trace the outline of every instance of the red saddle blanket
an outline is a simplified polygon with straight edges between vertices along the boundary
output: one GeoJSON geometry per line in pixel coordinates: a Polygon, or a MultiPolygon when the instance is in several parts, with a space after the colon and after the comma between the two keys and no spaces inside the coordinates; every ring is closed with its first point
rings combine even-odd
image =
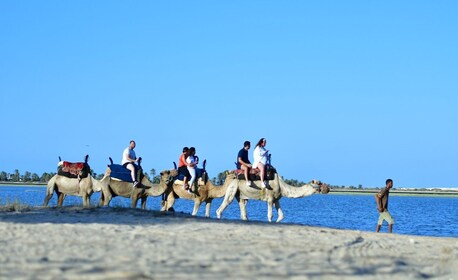
{"type": "Polygon", "coordinates": [[[67,172],[71,173],[69,174],[77,175],[83,170],[84,166],[84,162],[73,163],[65,161],[63,163],[62,171],[67,172]]]}
{"type": "Polygon", "coordinates": [[[88,164],[84,162],[80,162],[74,163],[65,161],[64,160],[60,166],[59,164],[58,170],[58,174],[61,175],[72,178],[86,178],[90,173],[90,168],[88,164]]]}

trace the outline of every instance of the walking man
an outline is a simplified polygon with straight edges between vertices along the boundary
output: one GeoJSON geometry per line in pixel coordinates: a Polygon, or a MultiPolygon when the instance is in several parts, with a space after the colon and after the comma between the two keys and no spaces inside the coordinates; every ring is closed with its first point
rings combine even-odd
{"type": "Polygon", "coordinates": [[[375,196],[379,213],[380,213],[377,226],[376,228],[376,232],[379,232],[383,223],[385,219],[388,223],[388,232],[392,234],[392,229],[394,222],[394,221],[391,215],[388,211],[388,207],[389,191],[393,186],[393,180],[391,179],[387,179],[386,182],[386,187],[379,192],[375,196]]]}

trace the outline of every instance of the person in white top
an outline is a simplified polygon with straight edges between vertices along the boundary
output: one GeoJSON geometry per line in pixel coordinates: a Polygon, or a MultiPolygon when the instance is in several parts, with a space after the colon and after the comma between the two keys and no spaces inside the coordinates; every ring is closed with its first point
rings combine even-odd
{"type": "Polygon", "coordinates": [[[135,140],[131,140],[129,145],[130,146],[125,149],[124,149],[122,157],[122,165],[131,171],[131,175],[133,183],[133,187],[135,187],[139,184],[136,178],[136,173],[137,167],[135,163],[138,162],[138,158],[136,156],[134,149],[136,146],[135,140]]]}
{"type": "MultiPolygon", "coordinates": [[[[194,147],[190,147],[192,148],[189,148],[189,155],[186,159],[187,165],[188,170],[191,176],[190,180],[189,181],[189,186],[194,193],[195,189],[193,185],[196,178],[196,170],[198,163],[198,159],[195,155],[195,151],[196,152],[194,147]]],[[[189,188],[188,187],[188,192],[190,192],[189,188]]]]}
{"type": "Polygon", "coordinates": [[[260,171],[260,177],[262,182],[262,186],[266,189],[265,174],[265,166],[267,162],[268,153],[269,151],[265,149],[266,142],[266,138],[261,138],[258,142],[254,150],[253,155],[254,163],[253,161],[253,166],[259,169],[260,171]]]}

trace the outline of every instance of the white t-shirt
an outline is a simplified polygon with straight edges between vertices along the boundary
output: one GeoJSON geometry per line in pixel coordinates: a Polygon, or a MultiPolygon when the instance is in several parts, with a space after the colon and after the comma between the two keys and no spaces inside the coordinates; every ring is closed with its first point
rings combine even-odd
{"type": "Polygon", "coordinates": [[[136,155],[134,150],[132,150],[128,147],[123,151],[122,162],[121,164],[124,165],[126,163],[130,162],[132,161],[128,158],[136,160],[136,155]]]}
{"type": "MultiPolygon", "coordinates": [[[[186,161],[188,164],[192,164],[190,163],[195,164],[197,162],[195,157],[191,155],[192,156],[188,156],[186,159],[186,161]]],[[[194,166],[190,167],[189,165],[188,168],[189,169],[193,169],[196,167],[194,166]]]]}
{"type": "Polygon", "coordinates": [[[255,150],[254,148],[253,157],[254,161],[252,166],[257,167],[258,163],[260,162],[264,164],[264,166],[267,162],[267,151],[264,147],[260,146],[256,146],[255,150]]]}

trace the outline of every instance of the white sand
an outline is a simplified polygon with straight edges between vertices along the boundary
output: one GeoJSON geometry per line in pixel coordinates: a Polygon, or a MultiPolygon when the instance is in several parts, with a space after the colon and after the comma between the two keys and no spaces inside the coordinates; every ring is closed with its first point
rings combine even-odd
{"type": "Polygon", "coordinates": [[[42,209],[36,208],[29,211],[13,212],[0,211],[0,279],[220,279],[224,278],[241,279],[414,279],[422,278],[458,279],[458,238],[439,238],[365,232],[282,224],[275,224],[195,218],[184,214],[166,214],[157,212],[123,208],[106,208],[84,209],[72,207],[42,209]]]}

